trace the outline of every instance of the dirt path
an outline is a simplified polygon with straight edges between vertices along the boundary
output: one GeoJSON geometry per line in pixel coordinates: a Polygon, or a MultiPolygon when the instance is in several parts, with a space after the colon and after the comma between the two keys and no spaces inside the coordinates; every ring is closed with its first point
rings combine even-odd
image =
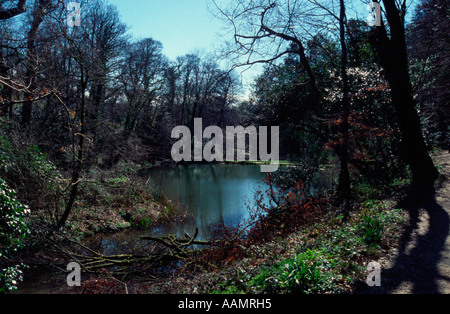
{"type": "Polygon", "coordinates": [[[378,261],[381,265],[381,287],[368,288],[364,293],[399,294],[450,294],[450,288],[450,210],[450,154],[446,151],[441,151],[434,159],[441,173],[445,177],[435,189],[427,198],[420,200],[414,200],[409,208],[410,216],[409,224],[405,230],[399,246],[388,255],[378,261]]]}

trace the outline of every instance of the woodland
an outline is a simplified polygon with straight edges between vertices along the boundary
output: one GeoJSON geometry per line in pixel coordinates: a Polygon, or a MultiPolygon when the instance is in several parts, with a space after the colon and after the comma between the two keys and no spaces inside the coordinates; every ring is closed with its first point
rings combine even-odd
{"type": "Polygon", "coordinates": [[[447,0],[382,0],[372,2],[371,21],[364,1],[350,0],[251,0],[209,1],[215,18],[222,20],[231,38],[215,53],[194,52],[171,60],[163,54],[163,45],[157,38],[133,39],[116,8],[105,0],[80,1],[83,14],[80,26],[67,24],[67,1],[41,0],[1,0],[0,9],[0,293],[20,292],[20,283],[44,264],[64,272],[69,261],[79,261],[83,272],[93,273],[78,293],[172,292],[241,293],[302,293],[351,292],[359,285],[363,265],[394,242],[407,220],[408,204],[429,191],[442,176],[433,155],[450,150],[449,60],[450,8],[447,0]],[[118,254],[110,257],[84,244],[83,239],[101,233],[152,227],[180,219],[181,211],[168,199],[149,189],[141,171],[157,166],[177,167],[171,156],[173,128],[183,125],[193,130],[196,118],[201,118],[204,126],[279,126],[281,168],[267,178],[274,204],[269,209],[260,202],[243,227],[222,229],[221,237],[207,241],[196,240],[197,230],[180,238],[170,235],[162,237],[142,236],[154,246],[144,254],[118,254]],[[315,195],[309,195],[304,187],[313,183],[318,173],[325,171],[331,176],[331,185],[320,187],[315,195]],[[253,66],[263,66],[248,92],[241,81],[241,72],[253,66]],[[268,251],[281,249],[283,260],[261,261],[268,251]],[[173,272],[192,281],[181,288],[180,281],[168,285],[173,272]],[[324,235],[330,233],[342,241],[330,243],[324,235]],[[306,227],[311,237],[301,237],[306,227]]]}

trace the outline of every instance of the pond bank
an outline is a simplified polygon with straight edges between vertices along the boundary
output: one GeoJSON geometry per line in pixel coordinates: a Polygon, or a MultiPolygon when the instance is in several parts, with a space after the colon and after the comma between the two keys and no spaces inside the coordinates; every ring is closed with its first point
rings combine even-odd
{"type": "MultiPolygon", "coordinates": [[[[197,240],[207,240],[211,237],[219,237],[224,224],[234,224],[242,219],[242,214],[246,212],[244,199],[253,197],[254,190],[249,188],[263,177],[255,165],[208,165],[181,166],[166,168],[157,167],[138,177],[119,175],[107,178],[103,177],[95,183],[85,181],[66,225],[66,232],[68,237],[92,248],[102,254],[110,255],[119,254],[133,254],[147,244],[140,240],[140,236],[161,236],[172,234],[184,236],[185,231],[192,234],[198,226],[202,230],[197,240]],[[160,180],[169,178],[172,173],[172,180],[164,182],[164,188],[160,180]],[[149,186],[149,181],[156,181],[156,187],[149,186]],[[196,189],[199,194],[192,194],[196,189]],[[248,190],[248,195],[241,193],[248,190]]],[[[49,253],[44,249],[38,249],[31,257],[32,268],[27,271],[31,278],[25,277],[24,291],[52,290],[46,275],[41,276],[38,264],[53,264],[56,259],[59,268],[64,268],[64,263],[61,258],[49,253]],[[35,289],[29,287],[37,286],[34,282],[42,280],[43,288],[35,289]]]]}
{"type": "Polygon", "coordinates": [[[264,244],[247,247],[245,258],[211,271],[202,270],[193,273],[188,269],[179,271],[172,280],[154,283],[148,290],[153,293],[233,293],[346,293],[380,294],[405,293],[448,293],[449,289],[448,281],[443,280],[448,273],[449,231],[450,204],[448,198],[450,171],[450,153],[439,152],[433,156],[441,174],[441,181],[435,184],[436,194],[429,199],[415,203],[409,211],[398,208],[398,201],[404,197],[408,187],[406,183],[402,186],[396,185],[387,198],[374,199],[371,195],[379,194],[366,189],[360,195],[360,202],[355,204],[350,220],[344,222],[335,207],[319,222],[305,226],[298,231],[284,237],[280,237],[264,244]],[[378,261],[382,268],[382,287],[370,287],[365,283],[369,273],[367,269],[368,262],[378,261]],[[430,210],[430,205],[439,204],[430,210]],[[423,208],[418,212],[413,208],[423,208]]]}
{"type": "MultiPolygon", "coordinates": [[[[108,273],[96,281],[95,277],[87,280],[85,288],[101,281],[103,287],[98,293],[109,293],[108,287],[114,284],[116,293],[294,293],[301,291],[308,293],[353,293],[360,290],[361,285],[364,285],[367,274],[366,269],[368,262],[379,260],[397,248],[408,223],[408,212],[396,208],[397,198],[404,194],[404,187],[396,186],[396,193],[390,193],[386,199],[376,199],[371,195],[380,194],[366,189],[360,194],[349,221],[344,221],[339,209],[330,207],[320,221],[306,225],[297,231],[285,236],[276,237],[270,241],[242,248],[244,253],[242,259],[230,262],[223,261],[223,265],[215,267],[212,271],[201,267],[191,267],[195,260],[190,263],[190,267],[182,267],[170,273],[169,277],[154,278],[149,282],[144,283],[136,281],[119,282],[108,273]],[[315,275],[311,277],[296,277],[293,282],[286,272],[287,268],[294,274],[300,274],[304,271],[315,275]],[[305,286],[300,287],[295,283],[301,279],[305,281],[305,286]],[[379,225],[379,229],[372,227],[379,225]]],[[[72,293],[85,293],[92,290],[68,290],[72,293]]],[[[60,293],[56,290],[48,293],[60,293]]]]}

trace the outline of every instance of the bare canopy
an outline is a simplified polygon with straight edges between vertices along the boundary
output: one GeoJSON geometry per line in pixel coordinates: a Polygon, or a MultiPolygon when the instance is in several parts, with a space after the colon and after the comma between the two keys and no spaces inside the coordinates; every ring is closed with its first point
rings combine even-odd
{"type": "Polygon", "coordinates": [[[9,9],[6,9],[0,8],[0,20],[4,20],[9,19],[16,16],[26,12],[26,1],[28,0],[19,0],[16,6],[9,9]]]}

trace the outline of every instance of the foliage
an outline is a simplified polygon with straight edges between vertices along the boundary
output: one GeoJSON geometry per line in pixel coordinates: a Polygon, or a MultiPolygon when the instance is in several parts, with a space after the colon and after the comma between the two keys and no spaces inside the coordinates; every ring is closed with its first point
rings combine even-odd
{"type": "Polygon", "coordinates": [[[18,265],[8,266],[11,262],[11,258],[17,251],[23,247],[25,239],[29,231],[25,218],[30,212],[27,206],[23,205],[17,201],[15,192],[10,188],[4,180],[0,178],[0,292],[6,292],[15,290],[18,283],[22,278],[22,271],[23,265],[18,265]]]}
{"type": "Polygon", "coordinates": [[[215,242],[211,249],[205,251],[200,257],[199,264],[207,268],[217,263],[224,264],[236,261],[242,259],[245,254],[245,248],[251,245],[264,243],[272,240],[277,237],[285,236],[298,230],[302,227],[320,219],[325,212],[328,205],[327,199],[321,196],[311,197],[305,189],[303,184],[297,183],[291,187],[275,187],[269,174],[264,182],[270,187],[263,193],[261,188],[257,190],[254,202],[249,202],[247,206],[249,213],[249,218],[242,221],[238,227],[232,228],[224,226],[221,232],[220,240],[215,242]]]}
{"type": "Polygon", "coordinates": [[[211,274],[202,278],[201,292],[210,292],[228,294],[249,293],[348,293],[359,282],[365,282],[367,263],[378,257],[384,247],[390,246],[399,241],[399,230],[407,224],[408,216],[405,211],[393,208],[392,201],[365,200],[354,212],[350,220],[344,222],[343,216],[331,213],[322,217],[317,223],[309,224],[300,230],[286,237],[281,237],[264,244],[257,244],[246,248],[245,258],[238,262],[220,269],[221,275],[216,280],[211,274]],[[365,233],[366,221],[370,217],[384,227],[384,234],[376,244],[368,241],[365,233]]]}
{"type": "Polygon", "coordinates": [[[166,215],[174,215],[169,206],[156,202],[149,189],[141,177],[136,174],[136,169],[130,166],[122,168],[121,164],[110,170],[91,169],[84,181],[80,183],[80,191],[77,200],[74,204],[73,216],[68,219],[67,226],[80,237],[84,237],[93,233],[100,232],[109,232],[121,230],[126,228],[143,229],[147,229],[151,227],[166,215]]]}
{"type": "Polygon", "coordinates": [[[259,291],[266,293],[313,293],[317,293],[324,290],[323,284],[327,282],[326,281],[323,271],[324,266],[321,261],[317,261],[318,257],[316,252],[308,250],[304,253],[298,254],[294,258],[285,260],[282,262],[268,269],[263,269],[259,275],[252,279],[251,284],[253,286],[259,291]]]}
{"type": "Polygon", "coordinates": [[[449,95],[448,86],[450,84],[448,74],[450,61],[448,34],[450,30],[450,23],[448,17],[448,3],[444,0],[422,0],[418,4],[414,11],[411,21],[407,27],[408,43],[409,41],[408,51],[410,58],[410,66],[415,96],[423,123],[422,130],[429,144],[439,146],[445,149],[450,149],[450,112],[448,104],[449,95]]]}
{"type": "Polygon", "coordinates": [[[273,265],[264,265],[259,267],[256,271],[251,274],[240,272],[236,273],[235,277],[231,277],[228,281],[219,285],[218,289],[213,292],[217,293],[229,293],[234,294],[238,293],[277,294],[284,294],[288,293],[303,294],[321,293],[329,291],[336,274],[330,273],[330,266],[334,263],[320,251],[312,250],[308,250],[291,258],[287,258],[273,265]]]}
{"type": "MultiPolygon", "coordinates": [[[[248,203],[250,218],[242,223],[239,228],[224,228],[220,239],[212,249],[202,254],[199,263],[207,268],[214,264],[225,264],[237,261],[244,258],[247,247],[273,241],[279,237],[285,237],[317,222],[321,221],[330,213],[326,210],[332,206],[325,197],[318,195],[312,196],[303,183],[294,182],[294,185],[275,186],[269,175],[265,182],[270,188],[264,193],[257,191],[254,203],[248,203]]],[[[383,236],[388,231],[386,226],[398,224],[403,214],[388,209],[383,201],[378,200],[384,197],[377,188],[366,183],[366,189],[358,191],[360,199],[365,201],[361,202],[362,214],[357,211],[353,213],[354,216],[348,225],[327,232],[332,240],[330,243],[325,236],[320,236],[317,240],[324,240],[326,244],[319,242],[319,246],[324,247],[325,253],[335,257],[344,254],[352,254],[354,246],[360,247],[366,245],[381,245],[383,236]],[[378,198],[370,199],[375,190],[378,198]]],[[[329,223],[341,222],[344,218],[338,215],[335,220],[329,223]]],[[[307,246],[304,250],[313,249],[314,247],[307,246]]]]}
{"type": "Polygon", "coordinates": [[[363,235],[364,241],[369,244],[376,244],[380,243],[381,240],[383,235],[383,226],[381,222],[378,217],[372,217],[367,215],[362,218],[362,222],[360,225],[360,231],[363,235]]]}
{"type": "Polygon", "coordinates": [[[47,158],[46,154],[42,153],[37,145],[25,145],[19,141],[19,135],[12,132],[9,134],[0,130],[0,174],[18,193],[18,197],[28,203],[31,208],[36,209],[45,209],[51,218],[57,210],[63,194],[64,181],[62,176],[54,163],[47,158]]]}
{"type": "MultiPolygon", "coordinates": [[[[254,203],[248,205],[250,218],[234,229],[224,227],[221,241],[203,255],[202,265],[231,263],[245,258],[249,246],[270,242],[296,232],[320,220],[331,209],[330,201],[322,196],[335,187],[336,167],[349,165],[355,207],[362,206],[363,213],[353,213],[353,225],[329,230],[301,246],[294,255],[262,268],[244,284],[231,285],[233,291],[296,292],[306,293],[323,291],[323,282],[333,282],[327,271],[355,269],[354,259],[362,259],[362,251],[383,245],[396,213],[383,207],[379,200],[392,195],[409,183],[410,171],[421,167],[426,156],[416,123],[413,96],[417,102],[422,130],[429,144],[449,147],[448,45],[449,21],[447,0],[422,0],[407,28],[409,60],[388,50],[403,52],[402,40],[394,40],[395,31],[403,33],[403,7],[389,15],[388,22],[398,13],[399,23],[391,23],[387,35],[370,42],[375,33],[364,21],[350,18],[350,9],[344,29],[345,40],[339,43],[336,22],[337,3],[319,4],[315,1],[307,1],[304,6],[295,1],[232,1],[222,12],[237,33],[226,55],[251,62],[265,62],[264,72],[255,80],[251,95],[239,103],[240,82],[235,72],[222,69],[214,57],[198,53],[188,54],[171,61],[163,53],[162,43],[152,38],[131,40],[116,8],[104,1],[96,0],[87,2],[83,8],[84,22],[74,32],[68,33],[65,6],[52,6],[52,0],[29,3],[27,18],[8,19],[2,23],[0,58],[0,175],[5,181],[2,185],[2,203],[16,214],[8,216],[4,210],[0,216],[10,220],[28,210],[19,203],[27,203],[40,218],[55,222],[62,208],[74,209],[69,225],[74,230],[101,218],[116,227],[150,228],[156,221],[151,195],[130,171],[119,171],[123,165],[145,165],[170,159],[171,129],[179,124],[193,128],[194,118],[202,118],[205,125],[276,125],[280,127],[280,156],[290,164],[265,182],[270,188],[265,196],[258,190],[254,203]],[[348,77],[350,92],[343,97],[343,61],[345,42],[348,49],[348,77]],[[409,89],[409,75],[399,77],[398,83],[387,78],[411,72],[413,90],[409,89]],[[340,116],[347,99],[351,108],[348,119],[340,116]],[[421,148],[421,154],[407,153],[404,147],[421,148]],[[336,263],[332,255],[349,261],[336,263]],[[67,192],[72,186],[70,201],[66,204],[67,192]],[[86,144],[77,151],[77,140],[86,144]],[[272,60],[255,60],[263,55],[272,60]],[[13,195],[5,183],[18,192],[13,195]],[[325,169],[330,179],[321,176],[325,169]],[[401,94],[396,102],[392,96],[401,94]],[[409,62],[410,69],[402,68],[409,62]]],[[[2,248],[21,246],[23,230],[14,231],[1,228],[2,248]]],[[[20,270],[13,265],[0,274],[7,290],[20,279],[20,270]]],[[[168,206],[158,214],[170,216],[174,207],[168,206]]],[[[342,217],[335,216],[331,223],[342,224],[342,217]]]]}
{"type": "Polygon", "coordinates": [[[248,240],[256,242],[269,240],[276,236],[284,235],[293,232],[302,226],[313,222],[326,212],[328,201],[323,195],[311,195],[307,187],[302,182],[294,182],[293,185],[283,185],[277,186],[274,184],[270,175],[268,175],[265,181],[268,188],[264,194],[261,190],[256,192],[255,201],[253,204],[248,204],[251,219],[256,222],[248,224],[251,225],[248,234],[248,240]]]}
{"type": "Polygon", "coordinates": [[[132,175],[117,176],[117,175],[112,174],[108,178],[99,181],[95,176],[81,184],[82,189],[78,205],[84,204],[94,206],[106,206],[121,209],[126,209],[131,208],[143,202],[152,200],[141,182],[142,180],[132,175]]]}

